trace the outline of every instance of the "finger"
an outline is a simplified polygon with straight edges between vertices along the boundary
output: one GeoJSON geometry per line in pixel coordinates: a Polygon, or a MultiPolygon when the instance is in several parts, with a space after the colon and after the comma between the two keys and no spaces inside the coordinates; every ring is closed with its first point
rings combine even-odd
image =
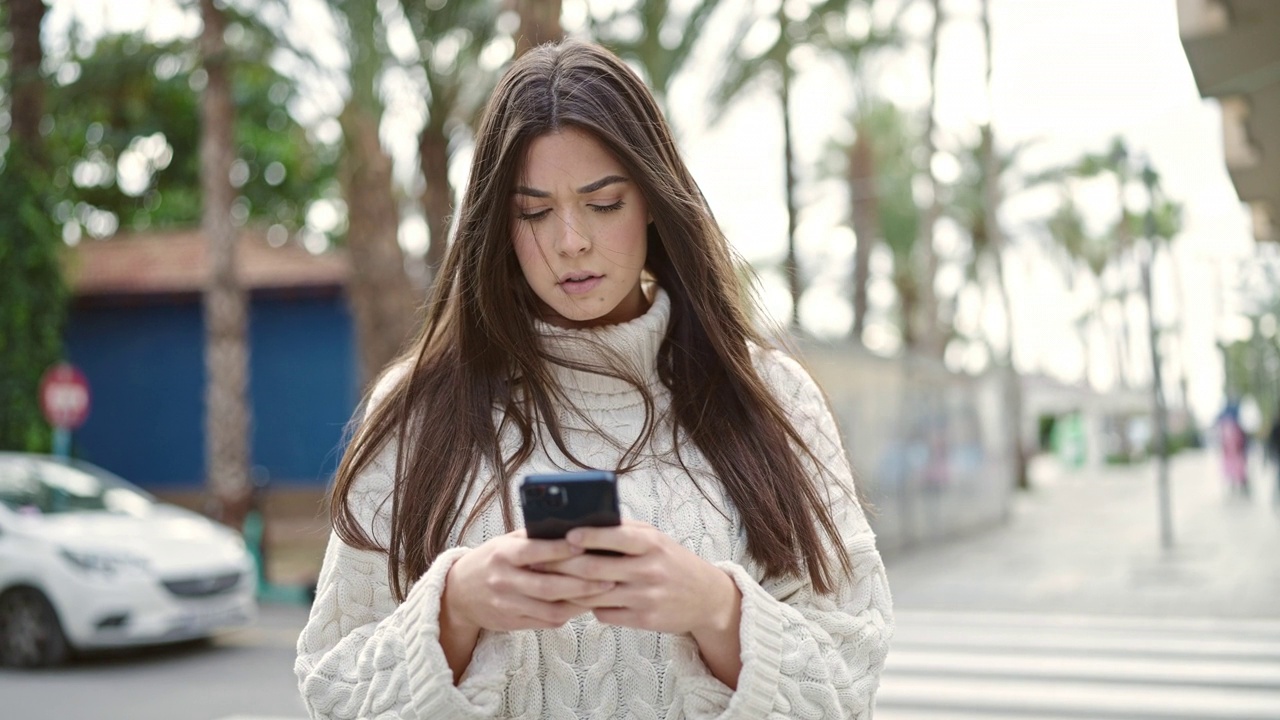
{"type": "Polygon", "coordinates": [[[632,587],[624,584],[616,584],[613,589],[600,593],[567,600],[570,604],[595,611],[602,608],[621,609],[633,608],[637,599],[635,591],[632,587]]]}
{"type": "Polygon", "coordinates": [[[516,566],[524,567],[548,563],[562,560],[582,554],[584,550],[582,547],[573,545],[566,540],[518,539],[511,544],[511,548],[505,555],[507,561],[516,566]]]}
{"type": "Polygon", "coordinates": [[[603,624],[640,629],[646,629],[637,613],[628,608],[599,608],[592,611],[597,620],[603,624]]]}
{"type": "Polygon", "coordinates": [[[575,557],[551,563],[546,563],[544,567],[546,571],[585,580],[625,583],[635,581],[640,570],[640,558],[628,556],[613,557],[588,554],[582,554],[575,557]]]}
{"type": "Polygon", "coordinates": [[[525,597],[518,604],[518,615],[529,620],[543,624],[547,628],[559,627],[573,618],[589,610],[565,601],[548,602],[525,597]]]}
{"type": "Polygon", "coordinates": [[[637,524],[625,524],[620,526],[604,527],[582,527],[571,530],[565,538],[572,546],[588,549],[608,550],[629,555],[642,555],[653,546],[654,538],[649,526],[637,524]]]}
{"type": "Polygon", "coordinates": [[[513,589],[523,596],[542,601],[554,602],[593,595],[611,590],[616,586],[615,582],[586,579],[555,573],[526,571],[520,573],[514,578],[513,589]]]}

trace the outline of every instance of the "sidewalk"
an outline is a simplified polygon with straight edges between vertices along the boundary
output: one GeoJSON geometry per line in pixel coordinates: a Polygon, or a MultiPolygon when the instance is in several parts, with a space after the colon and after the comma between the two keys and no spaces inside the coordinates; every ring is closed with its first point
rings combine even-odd
{"type": "Polygon", "coordinates": [[[1171,460],[1174,547],[1170,552],[1160,548],[1155,462],[1088,473],[1063,470],[1047,459],[1033,466],[1033,490],[1017,496],[1008,524],[965,539],[886,555],[885,562],[896,607],[908,610],[1167,616],[1206,618],[1280,618],[1280,506],[1274,504],[1275,469],[1255,463],[1251,470],[1252,496],[1248,499],[1227,496],[1215,451],[1186,451],[1171,460]]]}

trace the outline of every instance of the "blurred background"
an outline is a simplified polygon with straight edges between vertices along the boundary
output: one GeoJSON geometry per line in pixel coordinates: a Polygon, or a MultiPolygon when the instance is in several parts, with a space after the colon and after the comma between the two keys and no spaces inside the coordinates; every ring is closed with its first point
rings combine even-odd
{"type": "MultiPolygon", "coordinates": [[[[444,251],[483,103],[507,62],[532,45],[570,35],[607,44],[644,78],[671,119],[683,154],[759,296],[761,325],[791,338],[832,398],[903,608],[1218,615],[1279,619],[1277,564],[1260,538],[1275,539],[1276,469],[1263,463],[1280,407],[1280,2],[1255,0],[700,0],[4,0],[0,19],[0,449],[71,454],[250,534],[266,584],[305,589],[317,573],[328,526],[322,498],[341,453],[344,429],[368,383],[405,342],[444,251]],[[59,361],[81,372],[86,413],[71,423],[41,409],[41,378],[59,361]],[[1122,562],[1113,594],[1088,595],[1058,573],[1122,562]],[[1061,552],[1099,541],[1077,567],[1061,552]],[[1245,437],[1238,451],[1223,446],[1226,423],[1245,437]],[[1042,551],[1014,562],[1001,553],[1020,546],[1042,551]],[[1240,454],[1247,479],[1234,480],[1230,453],[1240,454]],[[988,542],[981,552],[947,555],[968,542],[988,542]],[[1177,579],[1144,596],[1147,579],[1177,579]],[[1002,599],[978,590],[1012,582],[1002,599]],[[963,563],[979,554],[992,563],[983,570],[963,563]]],[[[1280,630],[1240,693],[1280,708],[1280,630]]],[[[887,717],[945,717],[900,698],[943,693],[936,688],[893,695],[887,717]]]]}

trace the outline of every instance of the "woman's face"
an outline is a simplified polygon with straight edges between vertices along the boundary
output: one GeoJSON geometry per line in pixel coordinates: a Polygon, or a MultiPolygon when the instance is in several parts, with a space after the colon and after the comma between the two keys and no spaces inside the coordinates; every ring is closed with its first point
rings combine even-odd
{"type": "Polygon", "coordinates": [[[533,139],[512,195],[513,242],[524,277],[540,301],[543,320],[559,327],[580,328],[626,322],[642,315],[649,307],[639,282],[646,260],[646,229],[650,215],[642,193],[618,161],[594,136],[578,129],[568,128],[533,139]]]}

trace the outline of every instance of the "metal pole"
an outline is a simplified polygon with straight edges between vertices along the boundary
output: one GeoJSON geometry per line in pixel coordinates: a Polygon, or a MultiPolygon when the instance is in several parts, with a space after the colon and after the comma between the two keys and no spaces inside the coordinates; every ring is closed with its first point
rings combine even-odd
{"type": "Polygon", "coordinates": [[[53,455],[64,463],[69,462],[70,454],[71,436],[71,432],[68,428],[62,427],[54,427],[53,432],[52,444],[53,446],[53,455]]]}
{"type": "Polygon", "coordinates": [[[1154,441],[1157,458],[1157,481],[1159,501],[1159,516],[1161,548],[1167,551],[1172,548],[1174,541],[1173,534],[1169,474],[1167,409],[1164,397],[1159,338],[1155,322],[1152,283],[1152,267],[1156,253],[1155,202],[1155,184],[1158,177],[1148,163],[1143,170],[1143,181],[1148,194],[1148,203],[1144,223],[1146,252],[1140,255],[1140,267],[1142,286],[1147,308],[1149,340],[1152,369],[1152,395],[1155,426],[1154,441]]]}

